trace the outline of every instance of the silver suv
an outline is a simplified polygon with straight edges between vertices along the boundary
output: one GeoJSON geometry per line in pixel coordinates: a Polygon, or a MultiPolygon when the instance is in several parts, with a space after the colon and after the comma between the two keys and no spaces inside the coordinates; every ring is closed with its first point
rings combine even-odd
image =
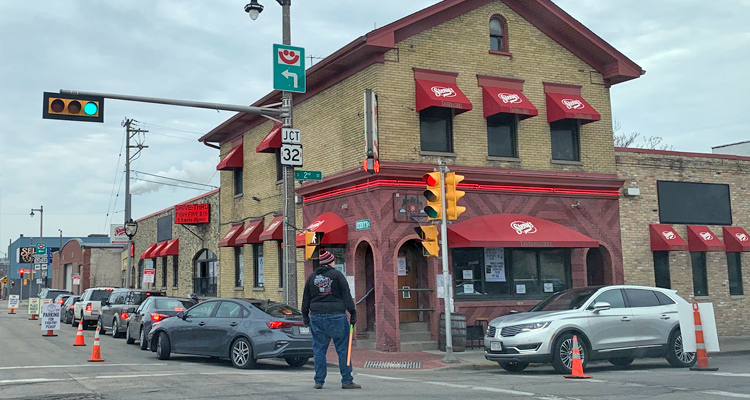
{"type": "Polygon", "coordinates": [[[581,361],[584,367],[589,360],[604,359],[617,366],[628,366],[635,358],[656,357],[665,357],[673,367],[691,367],[696,361],[695,353],[688,353],[683,351],[678,314],[678,304],[688,304],[674,290],[652,287],[624,285],[575,288],[555,293],[527,312],[508,315],[493,319],[489,324],[485,340],[485,359],[498,362],[503,369],[514,372],[521,372],[531,363],[551,363],[559,373],[571,373],[573,335],[577,335],[581,361]]]}

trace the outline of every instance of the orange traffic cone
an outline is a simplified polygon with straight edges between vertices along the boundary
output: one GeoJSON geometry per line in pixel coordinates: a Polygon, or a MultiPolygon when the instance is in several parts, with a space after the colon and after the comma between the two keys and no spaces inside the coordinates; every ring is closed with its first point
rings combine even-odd
{"type": "Polygon", "coordinates": [[[101,358],[100,350],[99,333],[99,328],[97,325],[97,327],[94,340],[94,344],[92,350],[92,354],[91,358],[86,361],[90,362],[102,362],[106,360],[101,358]]]}
{"type": "Polygon", "coordinates": [[[34,314],[32,313],[30,318],[28,319],[31,320],[36,320],[36,314],[34,314]]]}
{"type": "Polygon", "coordinates": [[[694,311],[695,336],[696,342],[696,346],[697,366],[690,367],[690,370],[697,371],[716,371],[719,369],[714,367],[709,367],[709,363],[706,350],[702,328],[702,324],[698,304],[697,302],[693,302],[692,306],[694,311]]]}
{"type": "Polygon", "coordinates": [[[10,308],[10,312],[7,314],[15,314],[15,308],[10,308]]]}
{"type": "Polygon", "coordinates": [[[55,331],[53,330],[47,330],[47,333],[42,335],[42,336],[46,337],[55,336],[59,336],[53,332],[55,331]]]}
{"type": "Polygon", "coordinates": [[[79,324],[74,344],[74,346],[85,346],[83,332],[82,324],[82,320],[78,322],[80,323],[79,324]]]}
{"type": "Polygon", "coordinates": [[[583,374],[583,370],[582,363],[580,357],[580,353],[578,345],[577,337],[575,334],[573,338],[572,351],[572,356],[571,375],[564,376],[565,378],[582,379],[591,378],[592,376],[583,374]]]}

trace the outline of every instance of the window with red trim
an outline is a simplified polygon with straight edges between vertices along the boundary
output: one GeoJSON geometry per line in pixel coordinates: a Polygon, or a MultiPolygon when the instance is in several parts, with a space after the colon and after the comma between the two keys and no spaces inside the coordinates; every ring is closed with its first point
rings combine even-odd
{"type": "Polygon", "coordinates": [[[507,24],[504,18],[500,15],[496,15],[491,18],[489,23],[490,37],[490,50],[493,51],[508,52],[507,33],[507,24]]]}

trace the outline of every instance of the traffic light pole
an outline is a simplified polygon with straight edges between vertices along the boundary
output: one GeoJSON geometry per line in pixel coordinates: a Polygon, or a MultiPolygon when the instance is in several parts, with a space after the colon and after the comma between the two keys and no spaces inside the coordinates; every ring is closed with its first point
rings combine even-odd
{"type": "Polygon", "coordinates": [[[452,284],[449,273],[448,256],[447,233],[446,191],[445,176],[449,170],[441,160],[439,167],[440,171],[441,199],[441,230],[440,234],[441,242],[441,255],[443,279],[444,291],[445,327],[446,337],[445,356],[441,361],[445,363],[456,363],[460,361],[453,355],[451,313],[452,297],[452,284]]]}

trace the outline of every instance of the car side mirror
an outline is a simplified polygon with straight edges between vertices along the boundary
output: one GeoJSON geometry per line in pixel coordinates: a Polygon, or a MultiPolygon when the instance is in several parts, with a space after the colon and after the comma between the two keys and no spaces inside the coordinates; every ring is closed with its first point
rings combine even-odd
{"type": "Polygon", "coordinates": [[[127,309],[127,313],[130,314],[131,314],[135,313],[136,309],[135,307],[131,307],[127,309]]]}
{"type": "Polygon", "coordinates": [[[183,312],[179,312],[175,315],[179,318],[183,320],[187,319],[186,318],[186,314],[183,312]]]}
{"type": "Polygon", "coordinates": [[[596,302],[594,305],[593,310],[594,312],[598,312],[611,309],[611,307],[610,303],[604,302],[596,302]]]}

